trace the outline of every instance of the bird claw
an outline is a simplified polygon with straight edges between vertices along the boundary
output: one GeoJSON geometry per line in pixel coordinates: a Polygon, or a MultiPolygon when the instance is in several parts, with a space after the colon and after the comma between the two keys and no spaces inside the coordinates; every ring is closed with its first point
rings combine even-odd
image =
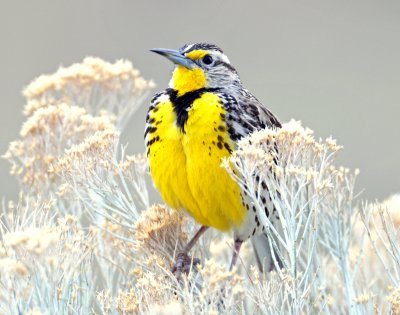
{"type": "Polygon", "coordinates": [[[193,266],[200,264],[200,259],[196,258],[193,258],[186,253],[182,252],[177,255],[176,261],[174,265],[171,270],[171,271],[175,276],[178,280],[179,280],[182,274],[182,273],[188,275],[193,266]]]}

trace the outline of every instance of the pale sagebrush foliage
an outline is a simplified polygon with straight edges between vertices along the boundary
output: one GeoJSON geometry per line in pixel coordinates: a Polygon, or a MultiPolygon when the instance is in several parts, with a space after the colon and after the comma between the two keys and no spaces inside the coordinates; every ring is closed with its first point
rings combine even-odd
{"type": "Polygon", "coordinates": [[[92,233],[86,233],[77,226],[75,218],[71,216],[55,221],[51,219],[52,204],[24,205],[20,204],[3,209],[0,233],[1,241],[0,254],[1,252],[0,264],[2,272],[0,274],[0,312],[4,314],[24,314],[34,310],[41,311],[52,314],[68,314],[72,312],[86,314],[93,308],[92,302],[94,298],[94,282],[87,281],[88,277],[94,279],[94,271],[86,267],[90,265],[90,258],[94,245],[92,233]],[[17,217],[29,219],[17,222],[17,217]]]}
{"type": "Polygon", "coordinates": [[[32,314],[309,314],[348,314],[399,313],[400,307],[398,228],[400,221],[395,209],[400,203],[396,200],[378,207],[362,206],[360,214],[354,205],[354,185],[357,172],[334,166],[334,159],[340,147],[331,139],[315,141],[311,131],[292,121],[278,131],[262,130],[243,140],[232,157],[223,164],[251,198],[268,233],[270,244],[274,249],[276,263],[279,257],[285,268],[262,274],[255,267],[251,249],[248,243],[243,246],[237,269],[232,272],[227,271],[232,249],[232,236],[209,230],[193,250],[193,256],[200,258],[200,265],[193,266],[191,273],[178,282],[170,271],[176,254],[189,239],[196,227],[192,219],[161,205],[149,206],[146,179],[147,160],[143,155],[128,156],[119,142],[119,136],[129,117],[137,108],[152,86],[151,82],[143,80],[129,62],[108,63],[96,58],[88,58],[83,62],[36,79],[24,92],[29,101],[24,111],[28,118],[21,131],[21,139],[11,144],[4,157],[11,163],[11,171],[21,184],[21,195],[19,204],[10,203],[2,209],[0,239],[0,312],[7,314],[23,313],[32,314]],[[269,194],[280,220],[273,224],[262,210],[261,193],[262,183],[266,183],[269,194]]]}
{"type": "Polygon", "coordinates": [[[389,291],[387,299],[390,303],[390,309],[392,314],[400,314],[400,244],[399,246],[400,238],[399,232],[400,222],[400,195],[394,195],[381,204],[365,204],[360,211],[362,219],[369,241],[364,248],[364,252],[367,257],[371,257],[373,252],[374,257],[365,268],[368,275],[373,274],[377,275],[376,281],[372,284],[374,291],[378,298],[383,299],[385,298],[379,295],[379,290],[386,286],[386,291],[389,291]]]}
{"type": "Polygon", "coordinates": [[[86,57],[81,64],[80,62],[66,68],[60,67],[56,73],[48,75],[42,75],[35,79],[28,87],[24,89],[23,93],[27,100],[27,105],[25,106],[24,113],[29,116],[39,108],[46,107],[50,104],[66,103],[82,107],[90,114],[96,116],[105,111],[114,114],[116,121],[116,126],[118,130],[122,130],[132,115],[139,107],[147,97],[154,86],[154,82],[144,80],[140,75],[139,70],[135,69],[129,61],[125,60],[119,60],[112,64],[105,61],[99,58],[86,57]]]}
{"type": "Polygon", "coordinates": [[[278,259],[282,261],[283,269],[277,268],[277,277],[270,282],[279,281],[285,284],[275,284],[280,288],[278,297],[260,300],[264,313],[274,314],[279,313],[287,314],[322,313],[364,314],[374,312],[374,303],[383,304],[385,297],[374,298],[376,293],[371,277],[365,278],[364,268],[370,264],[368,260],[377,258],[363,255],[362,251],[366,242],[363,231],[359,229],[360,218],[354,204],[354,187],[357,170],[353,173],[344,168],[336,168],[333,163],[339,147],[331,138],[316,141],[311,130],[303,128],[299,123],[292,121],[279,130],[262,130],[241,141],[239,148],[224,164],[231,174],[251,198],[266,229],[271,247],[274,248],[276,267],[278,259]],[[279,221],[272,222],[265,214],[263,204],[260,199],[265,185],[268,191],[274,208],[279,216],[279,221]]]}
{"type": "MultiPolygon", "coordinates": [[[[68,179],[67,170],[78,170],[77,165],[67,164],[73,153],[78,161],[80,156],[88,156],[82,162],[91,162],[91,169],[88,163],[81,169],[92,175],[74,173],[76,182],[92,178],[93,190],[89,192],[99,194],[103,205],[107,203],[111,193],[115,191],[115,186],[123,187],[113,197],[109,205],[133,211],[149,206],[143,176],[145,163],[141,157],[129,157],[123,152],[117,158],[117,145],[119,137],[116,124],[122,129],[124,119],[136,110],[153,85],[150,81],[145,81],[128,61],[111,64],[95,58],[88,58],[83,63],[59,70],[56,74],[36,79],[25,91],[28,103],[24,111],[28,117],[21,130],[20,139],[11,143],[4,157],[11,163],[11,172],[20,182],[21,194],[19,206],[3,207],[1,215],[2,229],[1,233],[2,255],[3,262],[25,268],[23,277],[11,282],[8,273],[1,273],[1,297],[5,299],[0,303],[5,313],[27,312],[31,309],[53,314],[90,313],[96,306],[96,292],[99,288],[120,286],[118,272],[129,276],[129,261],[114,244],[108,233],[99,230],[99,222],[85,207],[82,196],[87,191],[83,190],[77,195],[68,179]],[[9,242],[16,233],[24,234],[27,242],[38,242],[36,235],[46,238],[50,228],[58,231],[58,241],[50,244],[53,260],[47,257],[48,250],[34,253],[39,257],[32,257],[26,248],[15,248],[16,244],[9,242]],[[60,232],[59,222],[67,217],[74,219],[73,235],[85,241],[84,247],[73,241],[60,232]],[[59,256],[54,254],[54,247],[59,248],[59,256]],[[73,255],[70,249],[84,257],[73,255]],[[107,264],[99,262],[107,259],[107,264]],[[62,272],[68,269],[68,275],[62,272]],[[96,153],[100,158],[95,159],[96,153]]],[[[111,226],[106,221],[101,224],[111,226]]]]}
{"type": "Polygon", "coordinates": [[[36,196],[50,197],[55,194],[61,182],[59,177],[52,170],[52,165],[63,155],[65,150],[75,144],[79,143],[88,136],[98,131],[113,129],[114,125],[108,114],[96,117],[88,114],[85,109],[77,106],[64,103],[54,105],[50,105],[40,108],[29,117],[23,125],[20,133],[21,139],[11,142],[7,151],[3,157],[9,161],[11,165],[11,174],[16,177],[24,194],[36,196]]]}

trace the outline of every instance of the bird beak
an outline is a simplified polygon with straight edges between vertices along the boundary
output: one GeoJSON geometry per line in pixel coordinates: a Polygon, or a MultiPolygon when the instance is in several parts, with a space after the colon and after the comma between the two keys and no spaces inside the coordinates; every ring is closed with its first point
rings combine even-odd
{"type": "Polygon", "coordinates": [[[181,54],[179,51],[175,50],[161,48],[157,48],[155,49],[150,49],[150,51],[154,52],[161,55],[165,57],[171,61],[175,64],[183,66],[189,69],[191,69],[197,66],[195,62],[181,54]]]}

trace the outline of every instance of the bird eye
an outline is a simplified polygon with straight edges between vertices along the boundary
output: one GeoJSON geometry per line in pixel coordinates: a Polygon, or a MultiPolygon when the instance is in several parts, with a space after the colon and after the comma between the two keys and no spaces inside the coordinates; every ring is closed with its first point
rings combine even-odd
{"type": "Polygon", "coordinates": [[[209,55],[207,55],[203,57],[202,62],[207,65],[213,64],[211,63],[214,61],[212,57],[209,55]]]}

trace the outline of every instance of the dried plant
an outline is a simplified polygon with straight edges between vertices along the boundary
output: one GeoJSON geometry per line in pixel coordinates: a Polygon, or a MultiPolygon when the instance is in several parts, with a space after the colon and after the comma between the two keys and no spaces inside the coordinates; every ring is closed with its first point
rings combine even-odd
{"type": "Polygon", "coordinates": [[[391,310],[391,314],[397,315],[400,314],[400,289],[398,288],[393,288],[391,291],[390,295],[388,296],[388,300],[390,303],[391,307],[390,312],[391,310]]]}
{"type": "MultiPolygon", "coordinates": [[[[326,296],[330,293],[348,299],[343,308],[338,306],[337,311],[363,313],[364,307],[358,307],[356,300],[356,286],[353,280],[358,266],[350,266],[349,253],[352,237],[353,223],[356,212],[353,205],[355,177],[359,171],[352,175],[347,169],[334,167],[334,156],[340,148],[332,138],[317,141],[313,136],[312,130],[303,128],[298,122],[292,121],[277,130],[263,130],[255,133],[239,142],[239,148],[224,164],[236,181],[252,200],[259,216],[266,229],[270,246],[274,251],[273,259],[280,280],[290,284],[285,288],[287,295],[280,301],[281,311],[285,313],[298,314],[320,311],[328,312],[327,306],[322,304],[319,310],[315,309],[315,302],[321,294],[326,296]],[[329,284],[332,279],[330,269],[321,267],[328,254],[336,266],[329,266],[335,269],[335,273],[342,276],[340,289],[332,288],[329,284]],[[279,220],[274,222],[266,215],[262,201],[263,191],[267,190],[279,220]],[[278,260],[283,264],[283,269],[279,269],[278,260]]],[[[276,305],[271,309],[276,310],[276,305]]]]}
{"type": "Polygon", "coordinates": [[[360,210],[361,216],[369,241],[364,249],[365,259],[370,263],[365,267],[367,274],[376,274],[377,278],[371,286],[374,293],[379,304],[383,304],[385,297],[380,294],[383,286],[385,290],[387,292],[387,288],[391,288],[388,294],[390,302],[393,308],[395,304],[396,289],[400,284],[400,248],[399,243],[400,239],[398,231],[400,227],[398,218],[399,214],[396,210],[399,209],[398,196],[394,196],[378,205],[366,204],[360,210]]]}
{"type": "Polygon", "coordinates": [[[145,179],[145,175],[147,162],[143,155],[131,156],[126,156],[123,150],[121,159],[117,159],[118,151],[119,133],[112,129],[98,131],[85,139],[80,143],[66,150],[64,155],[53,165],[51,171],[57,175],[63,181],[63,185],[59,186],[58,195],[63,195],[71,192],[83,205],[91,215],[100,214],[115,222],[113,214],[118,215],[119,223],[131,226],[138,218],[140,209],[147,208],[149,204],[145,179]]]}
{"type": "Polygon", "coordinates": [[[149,209],[142,212],[140,217],[135,224],[133,239],[138,242],[140,251],[149,253],[150,254],[161,254],[165,259],[169,261],[169,266],[172,267],[175,255],[176,252],[183,249],[184,245],[188,242],[188,236],[185,228],[188,224],[188,219],[180,213],[161,206],[154,206],[149,209]]]}
{"type": "Polygon", "coordinates": [[[27,115],[31,115],[39,108],[46,107],[51,104],[65,103],[82,107],[90,114],[96,116],[106,111],[115,115],[117,129],[122,130],[132,115],[144,101],[154,86],[153,81],[147,81],[140,76],[140,72],[132,66],[131,62],[124,60],[119,60],[113,64],[106,62],[100,58],[86,57],[82,63],[78,63],[66,68],[60,67],[56,73],[49,75],[42,75],[35,79],[29,86],[24,89],[23,93],[27,100],[27,104],[23,112],[27,115]]]}
{"type": "Polygon", "coordinates": [[[311,130],[292,120],[280,130],[260,130],[243,139],[231,157],[221,163],[251,199],[266,230],[270,247],[274,249],[273,263],[281,262],[284,267],[269,273],[260,273],[256,267],[250,243],[244,244],[236,270],[227,271],[232,249],[231,237],[215,231],[208,231],[193,250],[193,256],[200,259],[201,263],[193,267],[189,274],[178,281],[170,271],[176,255],[197,227],[191,218],[163,205],[150,205],[146,182],[147,160],[143,154],[129,155],[120,143],[120,135],[129,118],[143,101],[154,83],[144,80],[128,61],[121,61],[111,64],[96,58],[86,58],[83,62],[36,79],[24,91],[27,101],[24,111],[27,119],[21,130],[20,139],[12,143],[4,156],[11,164],[11,172],[19,182],[21,191],[18,202],[10,202],[1,208],[0,219],[0,313],[9,314],[304,314],[399,314],[400,252],[398,230],[400,226],[400,200],[398,195],[380,204],[355,204],[354,186],[358,172],[335,166],[334,160],[340,148],[333,139],[316,140],[311,130]],[[280,220],[271,221],[264,211],[262,199],[266,190],[280,220]]]}
{"type": "Polygon", "coordinates": [[[73,145],[79,143],[84,139],[98,131],[114,129],[114,124],[108,115],[96,117],[87,114],[86,109],[76,106],[71,106],[64,103],[56,105],[49,105],[34,112],[23,125],[20,133],[21,139],[10,143],[8,150],[3,157],[11,163],[11,174],[15,176],[18,180],[22,191],[26,194],[31,193],[35,195],[50,196],[55,193],[60,184],[60,180],[51,170],[52,166],[64,153],[64,151],[73,145]]]}
{"type": "Polygon", "coordinates": [[[25,217],[29,215],[38,226],[29,226],[29,220],[23,225],[13,224],[14,218],[6,218],[6,211],[3,212],[2,221],[2,227],[0,235],[1,252],[0,263],[2,272],[0,274],[0,312],[6,314],[25,313],[34,309],[53,314],[66,314],[72,309],[86,314],[91,309],[90,298],[94,293],[94,283],[86,280],[93,277],[93,271],[86,267],[89,265],[94,243],[91,233],[85,232],[76,225],[76,218],[69,216],[63,219],[59,219],[56,223],[46,219],[39,223],[33,219],[41,216],[43,211],[52,211],[45,206],[36,208],[20,207],[13,210],[13,216],[25,217]]]}

